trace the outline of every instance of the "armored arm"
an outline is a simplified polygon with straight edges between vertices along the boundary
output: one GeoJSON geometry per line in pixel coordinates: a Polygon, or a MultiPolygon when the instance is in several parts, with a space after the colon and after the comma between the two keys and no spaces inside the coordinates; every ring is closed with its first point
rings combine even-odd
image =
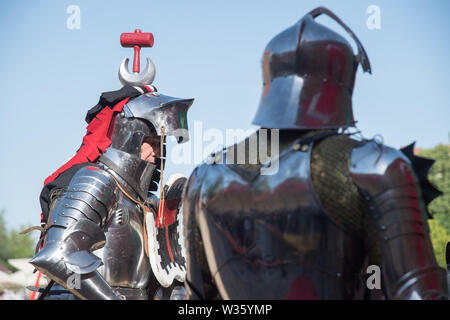
{"type": "Polygon", "coordinates": [[[47,232],[42,250],[37,253],[30,262],[38,270],[82,299],[120,299],[96,270],[102,263],[101,259],[91,252],[102,247],[106,240],[103,228],[117,202],[117,186],[107,172],[94,166],[88,166],[79,170],[72,179],[65,194],[56,200],[51,209],[47,225],[47,232]]]}
{"type": "Polygon", "coordinates": [[[352,150],[350,169],[351,176],[368,205],[368,214],[366,226],[366,234],[373,235],[368,237],[367,246],[370,258],[370,264],[377,264],[381,269],[383,291],[388,299],[437,299],[448,298],[448,291],[445,271],[437,265],[430,239],[425,206],[418,181],[410,161],[401,151],[371,142],[366,143],[352,150]]]}
{"type": "Polygon", "coordinates": [[[208,299],[213,299],[217,297],[218,293],[216,287],[213,285],[207,262],[206,255],[198,223],[198,218],[200,207],[200,191],[202,186],[202,182],[207,170],[208,165],[204,164],[194,170],[187,182],[182,199],[184,233],[186,253],[186,260],[185,299],[189,300],[208,299]]]}
{"type": "Polygon", "coordinates": [[[204,292],[202,284],[202,278],[201,271],[196,258],[196,251],[197,247],[194,241],[198,240],[196,236],[198,233],[195,218],[196,203],[197,203],[199,183],[199,178],[197,174],[198,169],[195,169],[189,178],[186,185],[182,199],[184,233],[186,253],[186,264],[187,270],[185,284],[186,282],[185,299],[192,300],[202,299],[204,296],[204,292]]]}

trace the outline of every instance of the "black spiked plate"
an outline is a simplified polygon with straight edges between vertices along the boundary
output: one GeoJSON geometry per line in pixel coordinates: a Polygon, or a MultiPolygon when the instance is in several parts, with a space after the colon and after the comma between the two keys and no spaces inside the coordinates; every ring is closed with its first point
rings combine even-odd
{"type": "MultiPolygon", "coordinates": [[[[401,149],[402,153],[406,155],[411,162],[414,171],[419,181],[420,187],[422,192],[422,196],[426,206],[433,200],[438,197],[444,194],[439,190],[428,180],[428,176],[429,172],[435,161],[435,160],[414,155],[414,149],[415,141],[409,145],[401,149]]],[[[428,208],[426,208],[427,214],[429,218],[432,218],[431,214],[429,213],[428,208]]]]}

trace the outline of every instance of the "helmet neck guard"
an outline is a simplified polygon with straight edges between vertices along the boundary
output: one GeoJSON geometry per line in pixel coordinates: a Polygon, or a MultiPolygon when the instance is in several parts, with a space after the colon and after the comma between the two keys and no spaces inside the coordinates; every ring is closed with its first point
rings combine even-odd
{"type": "Polygon", "coordinates": [[[142,160],[138,157],[117,149],[111,147],[100,157],[99,162],[104,164],[111,169],[130,185],[130,186],[144,201],[147,197],[151,182],[157,166],[146,161],[142,160]]]}

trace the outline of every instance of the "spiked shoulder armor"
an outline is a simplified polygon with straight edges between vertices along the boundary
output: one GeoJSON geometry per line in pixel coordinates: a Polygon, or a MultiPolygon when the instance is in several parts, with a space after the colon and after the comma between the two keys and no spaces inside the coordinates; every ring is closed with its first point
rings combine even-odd
{"type": "Polygon", "coordinates": [[[448,298],[448,292],[445,271],[437,265],[429,235],[426,204],[440,193],[426,179],[427,173],[433,162],[423,158],[415,157],[412,153],[412,145],[400,151],[371,141],[367,141],[358,147],[354,148],[351,154],[350,173],[359,191],[366,201],[371,222],[368,228],[370,232],[376,232],[375,243],[369,244],[370,250],[376,251],[375,258],[371,261],[381,268],[384,286],[383,290],[388,299],[425,299],[448,298]]]}

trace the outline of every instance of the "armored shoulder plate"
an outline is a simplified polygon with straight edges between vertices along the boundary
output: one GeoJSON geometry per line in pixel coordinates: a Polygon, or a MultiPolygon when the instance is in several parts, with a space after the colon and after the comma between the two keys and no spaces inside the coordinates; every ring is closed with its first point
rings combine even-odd
{"type": "MultiPolygon", "coordinates": [[[[91,220],[100,226],[104,225],[108,219],[111,211],[117,201],[117,185],[110,175],[106,171],[95,166],[87,166],[78,171],[72,179],[65,194],[55,206],[53,210],[58,216],[69,217],[76,220],[80,218],[85,218],[91,220]]],[[[52,218],[48,221],[58,224],[60,220],[52,213],[52,218]]]]}
{"type": "Polygon", "coordinates": [[[375,231],[377,235],[373,243],[368,243],[369,255],[374,252],[371,263],[379,266],[383,275],[383,291],[388,299],[438,299],[448,297],[445,271],[437,265],[428,230],[426,210],[419,182],[410,160],[401,151],[370,141],[352,150],[350,171],[354,182],[367,202],[368,210],[372,222],[367,228],[367,232],[375,231]]]}
{"type": "MultiPolygon", "coordinates": [[[[354,149],[351,154],[351,161],[350,172],[355,182],[359,188],[372,195],[376,195],[393,187],[408,184],[416,184],[417,180],[411,167],[410,161],[401,151],[370,141],[354,149]]],[[[415,194],[416,198],[419,195],[415,194]]]]}
{"type": "MultiPolygon", "coordinates": [[[[103,262],[91,252],[105,245],[106,238],[102,229],[110,215],[117,202],[117,187],[115,183],[107,172],[95,166],[86,166],[78,171],[73,177],[65,194],[58,198],[50,213],[48,226],[48,232],[43,249],[36,254],[30,262],[40,271],[63,286],[67,286],[67,282],[71,273],[86,274],[95,271],[103,262]]],[[[100,285],[98,292],[73,292],[82,298],[93,297],[115,297],[106,290],[107,286],[103,279],[97,279],[100,285]]]]}

